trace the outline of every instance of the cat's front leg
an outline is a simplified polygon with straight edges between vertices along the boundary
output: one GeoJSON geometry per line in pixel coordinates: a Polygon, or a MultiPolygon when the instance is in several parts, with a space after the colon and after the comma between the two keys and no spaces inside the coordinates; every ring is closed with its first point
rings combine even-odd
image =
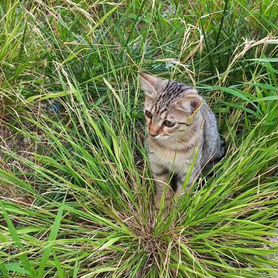
{"type": "Polygon", "coordinates": [[[199,165],[197,165],[192,174],[185,172],[179,173],[177,176],[177,184],[176,195],[181,195],[183,192],[188,191],[190,190],[191,186],[197,179],[201,172],[201,169],[199,165]],[[190,174],[190,178],[189,176],[190,174]],[[190,180],[187,180],[188,179],[190,180]]]}
{"type": "Polygon", "coordinates": [[[169,185],[170,171],[165,167],[161,165],[154,164],[152,167],[153,177],[155,181],[156,187],[156,192],[154,201],[156,209],[160,209],[161,201],[163,194],[165,194],[165,200],[167,205],[169,205],[173,196],[173,191],[171,187],[169,185]]]}
{"type": "MultiPolygon", "coordinates": [[[[186,178],[186,173],[182,173],[184,174],[180,174],[177,176],[177,180],[176,183],[177,181],[176,188],[177,188],[176,191],[176,195],[180,195],[185,191],[184,189],[184,185],[186,178]]],[[[191,182],[190,184],[190,180],[188,186],[190,186],[191,182]]]]}

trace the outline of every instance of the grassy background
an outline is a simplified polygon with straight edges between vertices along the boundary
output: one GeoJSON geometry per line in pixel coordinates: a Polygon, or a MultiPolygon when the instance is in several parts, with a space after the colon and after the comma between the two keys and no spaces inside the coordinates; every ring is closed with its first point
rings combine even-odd
{"type": "Polygon", "coordinates": [[[277,58],[278,5],[275,1],[216,1],[129,1],[19,1],[3,0],[0,6],[0,180],[2,192],[0,200],[0,277],[205,277],[272,277],[276,275],[277,261],[274,257],[277,253],[276,235],[277,211],[277,58]],[[184,197],[176,201],[175,209],[169,214],[162,209],[156,216],[152,205],[153,185],[144,147],[143,95],[138,87],[138,72],[142,70],[196,86],[211,105],[217,116],[222,136],[228,147],[226,158],[216,166],[213,177],[200,180],[184,197]]]}

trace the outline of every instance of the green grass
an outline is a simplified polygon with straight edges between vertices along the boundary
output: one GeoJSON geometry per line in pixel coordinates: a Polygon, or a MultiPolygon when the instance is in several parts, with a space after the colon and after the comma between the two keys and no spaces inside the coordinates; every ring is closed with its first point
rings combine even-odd
{"type": "Polygon", "coordinates": [[[17,1],[3,0],[0,7],[0,183],[2,190],[0,197],[0,277],[151,277],[197,277],[204,278],[275,277],[277,270],[277,195],[277,100],[278,6],[276,1],[176,1],[171,7],[167,1],[17,1]],[[155,214],[152,201],[154,188],[143,140],[144,136],[143,94],[139,89],[138,74],[141,70],[196,86],[216,113],[221,134],[228,147],[227,156],[215,167],[213,177],[203,177],[183,197],[176,200],[174,209],[169,212],[163,208],[155,214]],[[55,113],[53,106],[63,108],[61,113],[55,113]]]}

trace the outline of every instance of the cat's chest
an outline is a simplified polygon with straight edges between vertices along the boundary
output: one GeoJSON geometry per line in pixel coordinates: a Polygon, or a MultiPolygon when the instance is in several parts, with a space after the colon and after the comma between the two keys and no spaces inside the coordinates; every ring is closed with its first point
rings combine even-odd
{"type": "Polygon", "coordinates": [[[194,158],[194,154],[193,149],[191,149],[187,151],[176,151],[170,150],[166,148],[153,146],[150,146],[150,150],[149,154],[151,163],[153,163],[161,165],[166,167],[171,170],[174,170],[180,172],[190,164],[194,158]]]}

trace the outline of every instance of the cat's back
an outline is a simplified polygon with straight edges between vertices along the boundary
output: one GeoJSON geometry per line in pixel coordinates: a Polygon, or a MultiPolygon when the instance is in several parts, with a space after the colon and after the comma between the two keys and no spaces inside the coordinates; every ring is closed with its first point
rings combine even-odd
{"type": "Polygon", "coordinates": [[[221,142],[218,130],[217,123],[215,115],[212,110],[206,102],[204,100],[204,104],[201,110],[202,115],[203,119],[203,151],[202,149],[203,157],[202,161],[203,167],[209,161],[214,159],[214,157],[216,157],[220,156],[221,148],[221,142]]]}

